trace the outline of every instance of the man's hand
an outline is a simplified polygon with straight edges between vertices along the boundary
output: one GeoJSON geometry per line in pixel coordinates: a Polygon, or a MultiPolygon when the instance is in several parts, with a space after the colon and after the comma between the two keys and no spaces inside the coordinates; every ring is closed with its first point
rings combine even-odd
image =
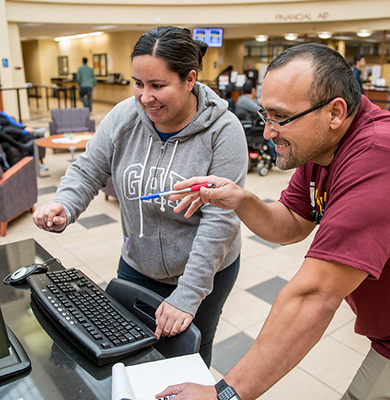
{"type": "Polygon", "coordinates": [[[184,331],[188,328],[191,323],[193,318],[191,314],[182,311],[164,301],[160,305],[155,312],[156,322],[157,327],[155,333],[159,339],[161,335],[164,336],[174,336],[184,331]]]}
{"type": "Polygon", "coordinates": [[[214,184],[214,187],[209,189],[207,188],[201,187],[199,192],[193,192],[182,194],[171,195],[169,200],[173,201],[184,198],[174,210],[176,213],[180,212],[188,206],[189,207],[185,214],[186,219],[192,216],[197,209],[206,203],[225,209],[232,209],[234,210],[241,207],[246,197],[246,191],[227,178],[221,178],[214,176],[208,176],[206,177],[194,177],[188,180],[174,184],[174,189],[178,190],[189,187],[193,185],[203,183],[205,182],[214,184]]]}
{"type": "Polygon", "coordinates": [[[217,394],[216,390],[214,386],[205,386],[192,383],[182,383],[184,384],[173,385],[166,388],[162,393],[156,394],[155,398],[163,398],[170,395],[175,395],[175,399],[196,400],[202,399],[203,400],[217,400],[217,394]]]}
{"type": "Polygon", "coordinates": [[[50,203],[40,207],[35,211],[33,215],[33,219],[36,225],[41,229],[48,231],[54,231],[59,232],[65,229],[67,221],[66,220],[66,214],[63,206],[59,203],[50,203]]]}

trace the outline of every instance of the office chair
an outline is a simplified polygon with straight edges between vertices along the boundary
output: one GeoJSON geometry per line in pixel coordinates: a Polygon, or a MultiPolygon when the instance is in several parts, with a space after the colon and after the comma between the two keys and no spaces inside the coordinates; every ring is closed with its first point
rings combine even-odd
{"type": "MultiPolygon", "coordinates": [[[[164,299],[159,295],[146,288],[134,283],[118,278],[114,278],[110,282],[105,291],[118,301],[151,329],[154,331],[156,326],[154,317],[152,317],[139,307],[141,304],[150,306],[155,310],[161,303],[164,299]]],[[[201,339],[201,332],[192,322],[186,331],[172,337],[161,337],[157,343],[152,346],[166,358],[196,353],[199,351],[201,339]]]]}

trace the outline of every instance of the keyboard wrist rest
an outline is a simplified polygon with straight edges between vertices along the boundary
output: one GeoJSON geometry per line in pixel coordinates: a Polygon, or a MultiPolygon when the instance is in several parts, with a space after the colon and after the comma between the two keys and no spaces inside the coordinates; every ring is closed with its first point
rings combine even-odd
{"type": "Polygon", "coordinates": [[[163,297],[148,289],[135,283],[118,278],[114,278],[110,282],[106,289],[106,292],[140,319],[151,329],[154,330],[156,326],[155,323],[155,318],[153,318],[137,306],[139,302],[146,304],[156,310],[160,304],[164,301],[163,297]]]}

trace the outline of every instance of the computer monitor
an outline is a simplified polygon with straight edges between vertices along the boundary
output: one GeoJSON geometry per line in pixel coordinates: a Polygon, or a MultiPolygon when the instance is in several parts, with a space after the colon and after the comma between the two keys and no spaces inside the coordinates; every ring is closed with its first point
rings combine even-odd
{"type": "Polygon", "coordinates": [[[10,344],[8,338],[6,327],[4,321],[1,310],[1,307],[0,309],[0,359],[1,359],[10,355],[9,350],[10,344]]]}
{"type": "Polygon", "coordinates": [[[256,69],[247,69],[245,70],[244,71],[245,76],[246,75],[248,79],[251,79],[255,81],[256,83],[258,80],[258,70],[256,69]]]}
{"type": "Polygon", "coordinates": [[[123,77],[122,73],[114,73],[114,82],[118,82],[120,83],[122,81],[123,77]]]}
{"type": "Polygon", "coordinates": [[[0,379],[9,378],[7,377],[15,375],[30,369],[31,363],[23,347],[11,330],[6,325],[3,318],[2,312],[0,307],[0,379]]]}

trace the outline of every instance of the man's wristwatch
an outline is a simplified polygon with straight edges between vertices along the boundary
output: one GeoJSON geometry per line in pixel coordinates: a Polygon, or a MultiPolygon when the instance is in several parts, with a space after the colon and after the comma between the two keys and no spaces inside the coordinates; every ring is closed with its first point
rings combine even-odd
{"type": "Polygon", "coordinates": [[[222,378],[215,386],[217,393],[218,400],[240,400],[239,396],[236,392],[233,387],[229,386],[222,378]]]}

